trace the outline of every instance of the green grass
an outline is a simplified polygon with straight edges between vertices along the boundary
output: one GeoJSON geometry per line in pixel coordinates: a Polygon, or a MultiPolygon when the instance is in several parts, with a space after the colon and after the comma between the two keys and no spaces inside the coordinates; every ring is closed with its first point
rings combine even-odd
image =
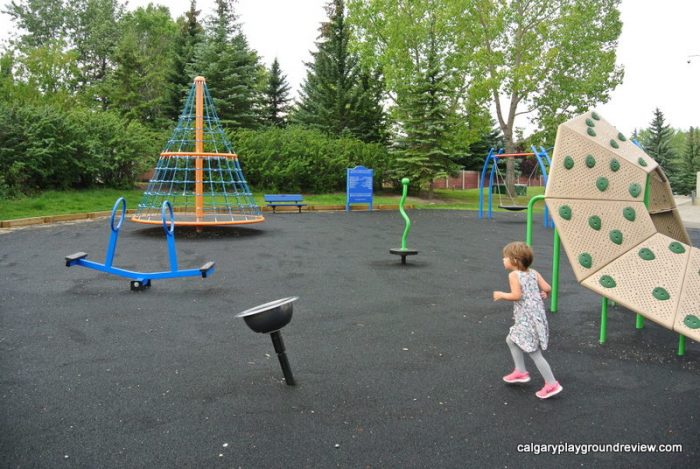
{"type": "MultiPolygon", "coordinates": [[[[128,208],[135,208],[142,197],[143,189],[94,189],[77,191],[47,191],[35,196],[0,200],[0,220],[4,220],[65,214],[110,211],[118,197],[125,197],[128,208]]],[[[478,210],[478,189],[461,190],[435,189],[433,199],[427,199],[427,192],[418,197],[409,196],[406,203],[413,205],[419,209],[443,209],[478,210]]],[[[324,206],[345,204],[345,192],[324,194],[304,194],[305,202],[310,205],[324,206]]],[[[400,195],[392,193],[379,193],[374,195],[374,204],[399,204],[400,195]]],[[[544,188],[531,186],[528,190],[528,197],[544,193],[544,188]]],[[[265,205],[263,196],[266,192],[254,192],[254,199],[261,207],[265,205]]],[[[493,210],[497,212],[506,211],[498,208],[499,196],[494,193],[493,210]]],[[[541,212],[544,204],[537,204],[534,212],[541,212]]],[[[507,202],[508,198],[504,196],[502,201],[507,202]]]]}

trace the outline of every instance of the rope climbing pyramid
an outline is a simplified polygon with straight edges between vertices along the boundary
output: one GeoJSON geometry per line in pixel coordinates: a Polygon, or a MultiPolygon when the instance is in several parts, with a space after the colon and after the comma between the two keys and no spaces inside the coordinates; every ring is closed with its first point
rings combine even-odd
{"type": "Polygon", "coordinates": [[[245,224],[263,222],[264,218],[252,195],[243,173],[238,159],[222,128],[204,78],[196,77],[191,87],[177,125],[161,153],[152,177],[131,221],[146,224],[162,224],[161,208],[164,201],[169,201],[175,212],[175,225],[196,226],[199,231],[205,226],[245,224]]]}
{"type": "Polygon", "coordinates": [[[577,281],[586,287],[665,327],[700,342],[700,249],[692,247],[687,233],[678,213],[668,180],[660,166],[641,149],[593,111],[559,125],[545,198],[554,220],[577,281]]]}

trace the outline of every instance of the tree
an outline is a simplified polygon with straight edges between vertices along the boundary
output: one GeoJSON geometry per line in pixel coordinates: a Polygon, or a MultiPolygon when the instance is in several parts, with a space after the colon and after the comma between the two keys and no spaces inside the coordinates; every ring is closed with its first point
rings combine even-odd
{"type": "Polygon", "coordinates": [[[289,108],[289,102],[291,99],[289,96],[290,87],[286,80],[286,76],[282,74],[277,58],[275,58],[271,66],[267,86],[264,97],[265,103],[264,120],[267,124],[282,127],[286,125],[287,115],[289,108]]]}
{"type": "Polygon", "coordinates": [[[671,174],[671,162],[675,157],[671,144],[671,140],[674,133],[670,126],[665,123],[665,119],[663,114],[657,107],[654,111],[654,115],[647,133],[643,138],[641,142],[646,152],[661,166],[665,173],[671,174]]]}
{"type": "Polygon", "coordinates": [[[293,122],[320,129],[332,135],[341,135],[344,131],[366,142],[381,140],[384,122],[383,109],[380,103],[382,91],[376,89],[376,84],[381,82],[377,74],[360,68],[358,58],[349,50],[350,30],[346,22],[345,0],[334,0],[325,5],[329,20],[321,25],[317,52],[313,53],[313,62],[307,63],[307,76],[302,86],[299,103],[292,116],[293,122]]]}
{"type": "MultiPolygon", "coordinates": [[[[470,144],[478,141],[489,128],[489,118],[483,111],[485,98],[472,87],[471,56],[475,45],[469,44],[469,21],[463,17],[464,3],[454,0],[439,1],[435,0],[349,0],[349,20],[354,32],[352,48],[357,50],[363,66],[381,69],[384,77],[388,107],[393,121],[393,139],[400,143],[399,148],[411,146],[407,140],[416,134],[409,129],[426,117],[416,113],[415,103],[425,99],[417,94],[428,93],[436,106],[439,102],[440,112],[432,112],[425,115],[441,115],[441,121],[429,124],[436,130],[431,148],[440,148],[440,152],[432,154],[437,158],[436,165],[426,162],[430,169],[419,178],[425,182],[440,173],[456,167],[451,163],[468,155],[470,144]],[[449,160],[442,157],[443,152],[449,154],[449,160]]],[[[427,151],[429,147],[417,141],[413,148],[427,151]]]]}
{"type": "Polygon", "coordinates": [[[20,40],[20,47],[26,47],[31,48],[45,46],[54,41],[67,41],[67,10],[62,0],[24,0],[16,1],[12,0],[2,12],[9,15],[20,30],[24,30],[20,40]]]}
{"type": "Polygon", "coordinates": [[[697,174],[700,170],[700,129],[691,126],[686,136],[686,143],[685,148],[677,165],[676,177],[671,179],[672,185],[675,181],[674,188],[678,193],[685,194],[690,194],[691,191],[696,190],[697,184],[697,174]]]}
{"type": "Polygon", "coordinates": [[[177,33],[177,26],[170,16],[169,10],[165,7],[150,5],[145,8],[140,8],[126,15],[119,25],[124,32],[115,50],[115,70],[111,76],[107,95],[111,107],[130,120],[136,120],[150,128],[161,128],[168,125],[167,120],[172,114],[172,99],[173,87],[169,79],[174,61],[174,46],[177,33]]]}
{"type": "Polygon", "coordinates": [[[402,135],[398,138],[399,150],[395,162],[396,179],[406,176],[410,178],[418,189],[427,184],[429,188],[429,197],[432,197],[432,181],[441,174],[451,172],[456,169],[446,148],[448,130],[447,107],[445,101],[445,92],[444,77],[441,72],[437,57],[437,44],[432,36],[426,59],[426,70],[424,74],[414,78],[408,92],[401,95],[405,102],[399,107],[402,125],[402,135]]]}
{"type": "MultiPolygon", "coordinates": [[[[619,0],[517,0],[498,2],[487,0],[464,1],[464,15],[473,18],[474,29],[467,32],[477,40],[474,56],[474,76],[479,78],[474,85],[489,93],[495,106],[498,125],[503,133],[506,153],[514,150],[514,128],[516,115],[529,115],[531,120],[553,137],[558,124],[573,116],[609,99],[609,92],[622,81],[622,69],[615,65],[617,41],[621,31],[619,0]]],[[[509,160],[506,179],[508,184],[513,184],[513,163],[509,160]]]]}
{"type": "Polygon", "coordinates": [[[179,112],[182,107],[182,101],[192,83],[194,76],[190,76],[187,70],[192,71],[191,67],[195,60],[195,52],[197,47],[204,39],[204,29],[198,18],[201,11],[196,8],[196,0],[191,0],[190,9],[181,17],[177,21],[179,28],[179,34],[177,37],[175,45],[175,60],[171,80],[174,86],[173,101],[172,108],[174,112],[171,118],[177,118],[179,112]]]}
{"type": "Polygon", "coordinates": [[[203,75],[206,79],[219,116],[224,126],[231,129],[242,128],[254,128],[259,125],[261,112],[261,93],[264,86],[264,68],[260,63],[257,53],[249,48],[247,41],[237,24],[233,0],[216,0],[217,12],[210,19],[206,38],[196,49],[194,62],[188,69],[190,76],[203,75]]]}
{"type": "Polygon", "coordinates": [[[122,34],[119,24],[124,14],[124,5],[120,4],[118,0],[79,0],[71,4],[68,22],[71,30],[71,38],[77,54],[77,65],[80,71],[79,86],[87,95],[90,102],[99,102],[103,110],[108,106],[104,83],[108,75],[114,68],[113,54],[122,34]]]}

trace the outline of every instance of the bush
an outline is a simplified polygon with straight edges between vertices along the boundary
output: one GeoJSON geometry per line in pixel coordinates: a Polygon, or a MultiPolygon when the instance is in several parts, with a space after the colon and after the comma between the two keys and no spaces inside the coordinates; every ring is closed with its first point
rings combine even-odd
{"type": "Polygon", "coordinates": [[[15,107],[7,105],[0,105],[0,174],[4,175],[0,181],[0,195],[9,196],[41,190],[56,189],[82,188],[100,185],[111,187],[123,187],[133,184],[135,177],[150,163],[148,156],[157,153],[158,143],[145,127],[137,123],[130,123],[113,113],[77,109],[66,112],[49,105],[15,107]]]}
{"type": "Polygon", "coordinates": [[[286,128],[271,127],[260,130],[240,130],[233,134],[231,140],[238,155],[248,182],[256,187],[281,192],[323,193],[327,192],[344,191],[346,182],[346,169],[359,165],[374,169],[374,185],[379,188],[386,174],[389,162],[389,156],[385,147],[379,144],[368,143],[349,137],[332,138],[321,131],[297,126],[291,126],[286,128]]]}

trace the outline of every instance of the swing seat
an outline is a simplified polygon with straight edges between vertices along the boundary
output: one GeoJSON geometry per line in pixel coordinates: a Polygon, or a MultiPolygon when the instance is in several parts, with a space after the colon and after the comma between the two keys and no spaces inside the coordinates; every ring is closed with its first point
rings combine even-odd
{"type": "Polygon", "coordinates": [[[518,205],[498,205],[499,208],[504,209],[510,211],[520,211],[527,210],[528,206],[518,205]]]}

